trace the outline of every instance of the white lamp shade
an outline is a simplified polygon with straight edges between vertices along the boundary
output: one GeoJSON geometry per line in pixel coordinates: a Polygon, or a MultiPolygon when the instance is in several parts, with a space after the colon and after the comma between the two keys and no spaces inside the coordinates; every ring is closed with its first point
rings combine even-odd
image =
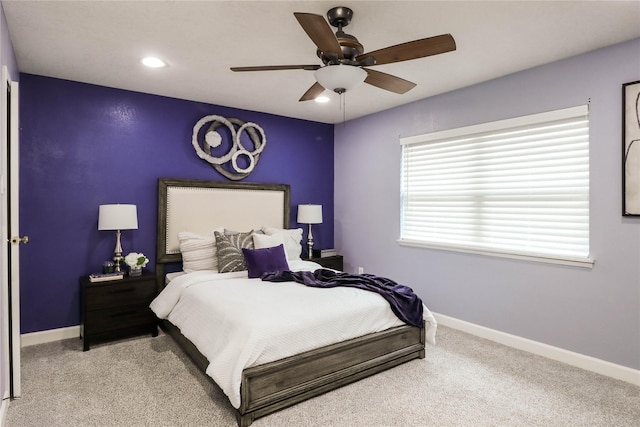
{"type": "Polygon", "coordinates": [[[98,230],[121,230],[138,229],[137,210],[136,205],[128,204],[110,204],[108,205],[100,205],[99,207],[98,230]]]}
{"type": "Polygon", "coordinates": [[[322,205],[306,204],[302,205],[298,205],[297,223],[305,224],[319,224],[323,222],[322,213],[322,205]]]}
{"type": "Polygon", "coordinates": [[[339,93],[353,89],[362,83],[367,78],[367,72],[363,69],[359,67],[350,65],[331,65],[320,68],[314,72],[315,77],[319,84],[325,88],[339,93]]]}

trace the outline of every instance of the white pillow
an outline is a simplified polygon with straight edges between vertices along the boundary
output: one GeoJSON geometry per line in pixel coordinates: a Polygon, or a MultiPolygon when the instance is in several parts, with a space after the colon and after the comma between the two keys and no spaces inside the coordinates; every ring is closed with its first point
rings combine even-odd
{"type": "MultiPolygon", "coordinates": [[[[287,260],[301,260],[302,245],[301,244],[303,231],[302,228],[292,229],[281,229],[269,227],[263,227],[262,230],[267,236],[273,236],[279,234],[282,236],[284,244],[287,260]]],[[[254,236],[254,243],[255,241],[255,234],[254,236]]]]}
{"type": "MultiPolygon", "coordinates": [[[[253,240],[255,249],[269,248],[274,247],[281,245],[285,246],[283,235],[282,233],[278,233],[271,235],[263,234],[259,234],[253,233],[253,240]]],[[[288,260],[288,257],[285,249],[285,254],[288,260]]]]}
{"type": "Polygon", "coordinates": [[[216,244],[214,231],[222,232],[224,228],[220,227],[213,230],[205,235],[202,235],[190,232],[178,232],[178,239],[183,261],[183,270],[187,273],[200,270],[217,270],[216,244]]]}

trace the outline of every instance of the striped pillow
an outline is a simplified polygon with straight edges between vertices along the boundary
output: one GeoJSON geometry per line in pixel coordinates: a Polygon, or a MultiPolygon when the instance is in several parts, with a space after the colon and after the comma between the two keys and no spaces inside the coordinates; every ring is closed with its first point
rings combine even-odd
{"type": "Polygon", "coordinates": [[[214,231],[223,231],[223,228],[216,228],[206,235],[202,235],[190,232],[179,232],[178,236],[180,251],[182,255],[183,263],[183,270],[187,273],[200,270],[217,270],[216,245],[214,231]]]}
{"type": "Polygon", "coordinates": [[[218,268],[218,272],[223,273],[247,270],[242,248],[249,249],[254,249],[253,237],[252,236],[253,231],[245,232],[240,232],[228,235],[216,231],[214,234],[216,243],[216,253],[218,268]]]}

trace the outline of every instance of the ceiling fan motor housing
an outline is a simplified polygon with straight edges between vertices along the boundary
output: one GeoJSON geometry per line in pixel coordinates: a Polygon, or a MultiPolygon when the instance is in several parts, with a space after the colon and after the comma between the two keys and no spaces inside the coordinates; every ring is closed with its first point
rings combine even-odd
{"type": "Polygon", "coordinates": [[[344,58],[341,60],[335,52],[323,52],[318,49],[317,51],[317,55],[325,65],[336,65],[340,64],[349,65],[361,65],[354,59],[364,52],[364,48],[355,37],[340,31],[335,34],[341,49],[344,58]]]}
{"type": "Polygon", "coordinates": [[[343,27],[347,26],[351,21],[353,17],[353,11],[347,7],[334,7],[327,12],[327,18],[330,24],[338,29],[335,34],[343,55],[344,59],[339,59],[335,53],[329,52],[316,52],[325,65],[335,65],[339,64],[350,65],[358,65],[354,58],[363,53],[364,49],[355,36],[348,34],[343,31],[343,27]]]}

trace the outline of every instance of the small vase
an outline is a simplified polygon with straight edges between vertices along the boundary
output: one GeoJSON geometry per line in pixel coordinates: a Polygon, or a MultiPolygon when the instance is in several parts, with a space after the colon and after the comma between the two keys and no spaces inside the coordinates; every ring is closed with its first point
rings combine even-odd
{"type": "Polygon", "coordinates": [[[129,276],[133,277],[142,275],[142,267],[138,266],[139,267],[131,267],[129,271],[129,276]]]}

